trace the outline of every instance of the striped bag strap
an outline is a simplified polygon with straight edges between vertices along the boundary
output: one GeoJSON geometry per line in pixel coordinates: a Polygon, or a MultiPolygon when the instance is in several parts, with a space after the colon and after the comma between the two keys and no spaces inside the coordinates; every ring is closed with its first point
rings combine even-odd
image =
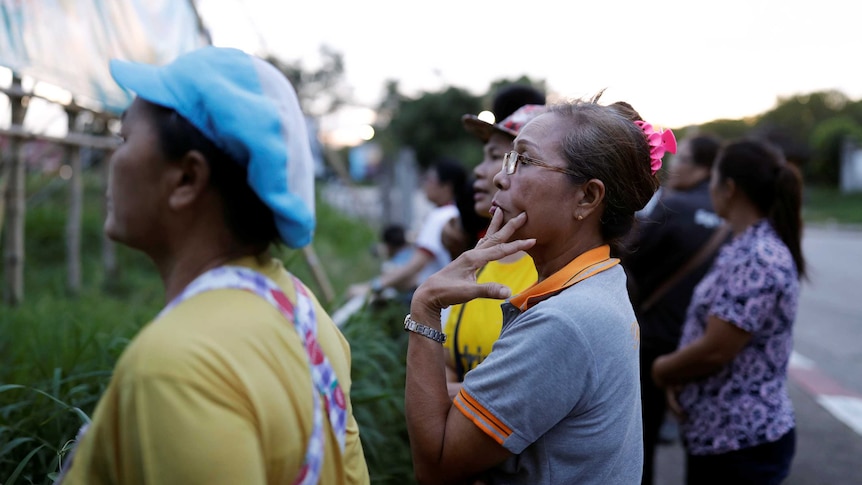
{"type": "Polygon", "coordinates": [[[317,338],[317,317],[312,299],[303,283],[294,276],[293,280],[297,296],[296,305],[292,304],[282,290],[271,280],[262,274],[251,269],[235,266],[222,266],[211,270],[198,277],[163,309],[160,316],[181,302],[202,292],[219,289],[238,289],[251,292],[263,298],[279,310],[294,326],[302,341],[310,364],[312,380],[317,392],[313,393],[314,409],[313,428],[302,467],[294,485],[311,485],[319,482],[324,455],[324,437],[323,414],[320,403],[321,397],[340,449],[343,453],[345,444],[347,415],[346,408],[346,398],[328,359],[324,354],[317,338]]]}

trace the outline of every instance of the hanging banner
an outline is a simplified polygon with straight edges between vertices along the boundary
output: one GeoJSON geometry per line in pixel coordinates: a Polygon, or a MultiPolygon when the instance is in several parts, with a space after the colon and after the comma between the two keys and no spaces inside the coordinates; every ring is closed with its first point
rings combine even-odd
{"type": "Polygon", "coordinates": [[[157,64],[168,63],[181,54],[210,43],[209,37],[201,26],[192,1],[166,0],[0,0],[0,66],[9,68],[16,74],[54,85],[72,93],[78,103],[89,105],[95,103],[102,111],[121,112],[131,101],[130,95],[118,87],[109,74],[108,60],[114,58],[157,64]]]}

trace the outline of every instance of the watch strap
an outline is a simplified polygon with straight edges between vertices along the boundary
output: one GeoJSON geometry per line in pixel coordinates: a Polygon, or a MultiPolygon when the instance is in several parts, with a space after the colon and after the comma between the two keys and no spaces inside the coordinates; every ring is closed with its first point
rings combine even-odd
{"type": "Polygon", "coordinates": [[[446,336],[443,332],[422,324],[412,319],[411,314],[407,314],[404,321],[404,330],[416,333],[442,344],[446,341],[446,336]]]}

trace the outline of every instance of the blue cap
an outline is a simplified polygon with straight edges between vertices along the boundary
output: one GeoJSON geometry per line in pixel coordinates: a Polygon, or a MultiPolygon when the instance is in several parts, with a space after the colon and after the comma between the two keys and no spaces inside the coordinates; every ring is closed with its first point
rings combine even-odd
{"type": "Polygon", "coordinates": [[[314,207],[314,165],[305,122],[295,91],[284,75],[268,62],[237,49],[207,46],[182,55],[167,65],[160,66],[117,60],[110,60],[110,72],[117,83],[148,102],[173,109],[199,130],[218,147],[247,169],[249,185],[274,214],[278,231],[284,243],[293,248],[303,247],[311,242],[315,226],[314,207]]]}

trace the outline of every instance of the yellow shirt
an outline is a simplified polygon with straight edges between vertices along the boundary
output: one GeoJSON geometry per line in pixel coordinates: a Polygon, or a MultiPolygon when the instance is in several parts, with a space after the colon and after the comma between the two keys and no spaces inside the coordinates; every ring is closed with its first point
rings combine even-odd
{"type": "MultiPolygon", "coordinates": [[[[180,484],[269,485],[293,483],[301,466],[312,430],[313,411],[312,384],[307,356],[295,328],[269,302],[245,290],[211,290],[191,297],[145,327],[132,341],[119,360],[109,386],[97,406],[92,423],[80,443],[63,485],[165,485],[180,484]]],[[[325,453],[320,484],[368,484],[369,477],[350,400],[350,351],[348,343],[318,302],[314,300],[318,323],[318,339],[335,372],[347,399],[348,419],[345,452],[341,454],[328,420],[324,417],[325,453]]],[[[278,261],[246,258],[232,263],[260,271],[281,287],[292,302],[297,301],[292,279],[278,261]]]]}
{"type": "MultiPolygon", "coordinates": [[[[448,365],[460,373],[459,377],[463,380],[463,374],[477,366],[491,351],[493,344],[499,336],[502,324],[501,300],[480,298],[464,304],[452,306],[444,330],[447,335],[445,346],[449,352],[448,365]]],[[[497,282],[508,286],[514,295],[533,285],[537,279],[537,273],[533,261],[528,255],[524,254],[521,258],[514,262],[491,261],[482,268],[477,276],[477,283],[497,282]]]]}

